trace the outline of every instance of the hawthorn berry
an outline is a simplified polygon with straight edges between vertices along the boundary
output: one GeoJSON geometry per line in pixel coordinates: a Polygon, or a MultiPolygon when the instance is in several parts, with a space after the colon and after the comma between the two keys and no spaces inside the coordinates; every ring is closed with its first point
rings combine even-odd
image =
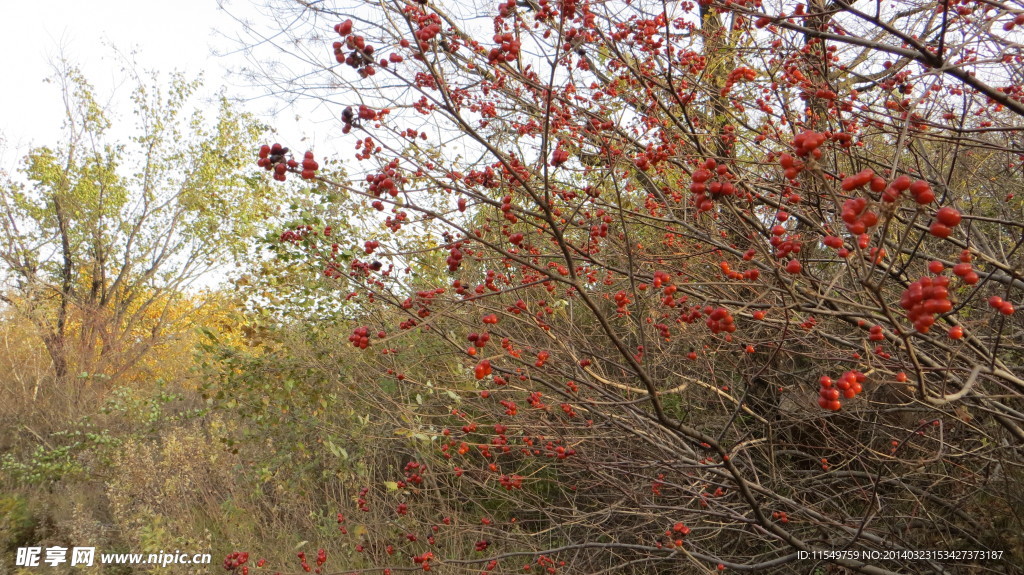
{"type": "Polygon", "coordinates": [[[945,206],[936,211],[936,219],[942,224],[951,228],[957,226],[961,220],[961,216],[960,212],[950,206],[945,206]]]}

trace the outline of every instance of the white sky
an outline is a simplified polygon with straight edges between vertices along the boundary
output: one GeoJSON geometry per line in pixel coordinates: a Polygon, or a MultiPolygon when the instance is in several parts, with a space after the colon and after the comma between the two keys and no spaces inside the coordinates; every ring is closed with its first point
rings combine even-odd
{"type": "MultiPolygon", "coordinates": [[[[133,86],[120,71],[122,66],[111,45],[126,53],[136,49],[139,68],[166,73],[177,69],[190,78],[204,72],[204,94],[209,95],[226,86],[229,95],[246,95],[245,91],[227,78],[227,70],[243,63],[240,55],[221,57],[211,55],[212,47],[226,51],[236,47],[222,36],[236,37],[240,25],[217,8],[217,0],[49,0],[42,2],[3,0],[0,4],[0,53],[4,54],[3,86],[0,90],[0,168],[11,172],[30,147],[56,143],[60,135],[62,112],[58,89],[42,80],[53,74],[50,62],[63,53],[80,68],[97,90],[98,101],[105,102],[113,95],[111,121],[129,130],[133,119],[127,101],[133,86]]],[[[281,118],[263,117],[264,121],[281,129],[283,141],[298,138],[299,130],[293,112],[281,118]]],[[[270,108],[271,102],[257,101],[245,108],[258,114],[270,108]]],[[[230,4],[232,10],[245,13],[248,0],[234,0],[230,4]]]]}

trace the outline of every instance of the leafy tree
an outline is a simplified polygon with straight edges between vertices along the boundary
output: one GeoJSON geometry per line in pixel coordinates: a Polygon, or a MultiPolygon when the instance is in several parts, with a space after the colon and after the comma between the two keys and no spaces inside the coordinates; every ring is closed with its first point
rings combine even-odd
{"type": "Polygon", "coordinates": [[[70,386],[76,376],[112,381],[138,365],[152,348],[194,328],[189,318],[210,298],[196,295],[203,283],[216,280],[212,275],[246,253],[263,220],[276,210],[270,189],[244,167],[264,127],[222,98],[189,112],[190,101],[201,84],[174,74],[164,86],[147,84],[137,74],[132,98],[137,126],[133,136],[120,142],[111,134],[112,124],[87,80],[76,67],[63,61],[52,78],[64,98],[64,141],[30,150],[16,178],[5,174],[0,189],[0,256],[4,282],[0,297],[19,317],[33,324],[52,361],[54,377],[60,386],[70,386]],[[194,312],[182,313],[185,304],[194,312]]]}
{"type": "MultiPolygon", "coordinates": [[[[433,258],[417,253],[414,267],[401,239],[383,239],[340,266],[317,228],[286,229],[280,241],[306,253],[365,310],[349,336],[412,401],[402,402],[367,385],[361,392],[380,400],[381,416],[402,422],[415,449],[393,485],[366,485],[350,512],[373,513],[378,525],[351,542],[368,566],[510,572],[661,572],[694,569],[792,572],[803,553],[856,549],[859,554],[811,554],[811,560],[865,573],[903,573],[1014,564],[1022,501],[1016,489],[1024,439],[1020,337],[1021,162],[1020,8],[994,3],[913,1],[897,3],[703,1],[694,3],[509,1],[493,6],[393,2],[374,5],[292,2],[270,3],[295,41],[285,44],[309,69],[289,89],[328,101],[340,92],[340,138],[356,141],[351,180],[302,174],[347,195],[346,209],[376,215],[377,230],[440,239],[433,258]],[[960,562],[940,555],[909,559],[915,549],[990,550],[960,562]],[[426,336],[448,351],[419,351],[426,336]],[[885,560],[865,560],[865,553],[891,552],[885,560]],[[331,26],[337,36],[330,48],[322,37],[331,26]]],[[[259,164],[282,178],[300,167],[268,145],[259,164]]],[[[349,245],[357,255],[362,238],[332,238],[349,245]]]]}

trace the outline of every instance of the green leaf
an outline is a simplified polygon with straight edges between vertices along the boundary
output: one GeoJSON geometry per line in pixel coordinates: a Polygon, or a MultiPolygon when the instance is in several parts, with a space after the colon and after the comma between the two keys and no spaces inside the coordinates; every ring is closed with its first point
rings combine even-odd
{"type": "Polygon", "coordinates": [[[325,444],[328,448],[331,453],[336,457],[340,457],[339,449],[334,443],[329,440],[325,440],[325,444]]]}

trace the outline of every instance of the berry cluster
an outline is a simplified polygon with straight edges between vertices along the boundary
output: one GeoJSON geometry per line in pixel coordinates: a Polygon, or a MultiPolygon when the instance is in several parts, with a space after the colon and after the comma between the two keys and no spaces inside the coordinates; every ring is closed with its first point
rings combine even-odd
{"type": "Polygon", "coordinates": [[[371,76],[375,74],[373,55],[375,50],[373,46],[366,43],[364,36],[352,34],[353,24],[352,20],[348,19],[334,27],[335,31],[343,38],[344,42],[337,41],[332,44],[336,61],[357,69],[362,77],[371,76]],[[351,50],[350,54],[345,54],[345,48],[351,50]]]}
{"type": "Polygon", "coordinates": [[[242,567],[248,560],[249,556],[248,552],[240,552],[236,551],[227,555],[223,563],[224,570],[233,571],[241,567],[243,575],[247,575],[248,571],[248,567],[242,567]]]}
{"type": "Polygon", "coordinates": [[[290,150],[277,142],[270,146],[266,145],[261,146],[259,151],[257,165],[269,171],[274,171],[274,179],[278,181],[285,181],[285,173],[288,167],[288,162],[285,157],[290,150]]]}
{"type": "Polygon", "coordinates": [[[843,258],[847,257],[849,254],[849,250],[844,246],[844,242],[839,236],[828,235],[823,238],[822,243],[826,246],[837,250],[838,255],[843,258]]]}
{"type": "Polygon", "coordinates": [[[671,275],[666,272],[658,270],[654,272],[653,277],[652,284],[654,288],[660,288],[664,285],[668,286],[672,284],[671,275]]]}
{"type": "Polygon", "coordinates": [[[516,474],[508,475],[503,474],[499,478],[499,482],[502,487],[508,491],[515,489],[522,489],[523,481],[524,477],[516,474]]]}
{"type": "Polygon", "coordinates": [[[604,222],[597,224],[593,224],[590,229],[589,236],[590,243],[595,246],[594,250],[598,249],[596,247],[600,242],[601,238],[606,238],[609,230],[609,224],[604,222]]]}
{"type": "Polygon", "coordinates": [[[949,278],[945,276],[932,277],[926,276],[910,285],[903,293],[900,302],[901,307],[907,311],[907,317],[919,333],[926,334],[935,322],[935,315],[949,312],[953,308],[952,303],[948,298],[948,290],[949,278]]]}
{"type": "Polygon", "coordinates": [[[842,406],[839,398],[852,399],[863,391],[862,385],[866,380],[866,375],[857,370],[850,370],[844,373],[835,383],[829,376],[822,376],[819,380],[820,387],[818,403],[821,408],[837,412],[842,406]]]}
{"type": "Polygon", "coordinates": [[[1004,315],[1011,315],[1014,313],[1015,309],[1013,305],[1010,301],[1003,300],[1000,296],[993,296],[988,299],[989,306],[997,310],[1004,315]]]}
{"type": "MultiPolygon", "coordinates": [[[[953,266],[952,271],[967,285],[974,285],[980,280],[979,275],[973,269],[971,264],[972,258],[970,251],[965,249],[961,253],[959,257],[960,263],[953,266]]],[[[932,262],[929,267],[933,273],[937,273],[934,268],[936,263],[940,266],[942,262],[932,262]]]]}
{"type": "MultiPolygon", "coordinates": [[[[673,296],[679,290],[678,286],[672,284],[672,279],[670,275],[665,272],[659,271],[655,271],[652,284],[654,288],[662,288],[662,304],[668,307],[674,307],[677,303],[673,296]]],[[[647,289],[643,287],[640,289],[647,289]]]]}
{"type": "Polygon", "coordinates": [[[841,188],[845,191],[849,192],[869,184],[872,191],[876,193],[882,192],[886,188],[886,183],[884,179],[878,176],[869,168],[855,174],[844,178],[841,184],[841,188]]]}
{"type": "Polygon", "coordinates": [[[891,203],[896,201],[904,191],[909,191],[917,203],[923,205],[930,203],[935,200],[935,194],[928,182],[924,180],[911,180],[909,176],[905,175],[901,175],[895,179],[886,187],[881,196],[883,201],[891,203]]]}
{"type": "Polygon", "coordinates": [[[945,206],[936,211],[936,220],[930,225],[930,233],[934,236],[941,238],[948,238],[954,228],[961,222],[961,215],[958,210],[950,206],[945,206]]]}
{"type": "Polygon", "coordinates": [[[512,213],[512,195],[507,195],[502,198],[500,208],[502,212],[505,219],[514,224],[518,222],[518,219],[516,215],[512,213]]]}
{"type": "Polygon", "coordinates": [[[322,565],[326,562],[326,551],[322,548],[318,550],[316,561],[316,568],[314,569],[309,566],[305,553],[300,551],[296,555],[300,562],[302,569],[306,572],[322,573],[322,565]]]}
{"type": "Polygon", "coordinates": [[[913,201],[923,206],[935,202],[935,191],[932,187],[932,185],[924,180],[913,180],[910,184],[909,190],[911,195],[913,196],[913,201]]]}
{"type": "MultiPolygon", "coordinates": [[[[403,471],[405,475],[405,484],[420,485],[423,483],[423,476],[427,471],[427,466],[418,462],[412,461],[405,465],[403,471]]],[[[404,487],[404,485],[400,485],[400,487],[404,487]]]]}
{"type": "MultiPolygon", "coordinates": [[[[770,244],[774,249],[774,256],[779,259],[783,259],[792,254],[799,254],[802,249],[802,244],[798,237],[794,235],[783,237],[788,231],[781,225],[777,225],[772,228],[772,236],[770,240],[770,244]]],[[[752,279],[757,279],[755,275],[752,279]]]]}
{"type": "Polygon", "coordinates": [[[728,278],[732,280],[756,280],[759,276],[759,270],[754,267],[743,272],[732,270],[729,263],[724,261],[720,263],[720,268],[723,274],[728,278]]]}
{"type": "Polygon", "coordinates": [[[450,272],[455,272],[460,268],[463,257],[463,253],[459,248],[459,244],[454,244],[449,251],[449,255],[446,259],[446,263],[450,272]]]}
{"type": "Polygon", "coordinates": [[[711,210],[713,206],[712,199],[735,194],[737,190],[731,180],[735,178],[729,171],[727,165],[723,164],[719,165],[715,159],[709,157],[701,167],[693,172],[690,190],[694,195],[692,199],[693,204],[697,207],[699,212],[705,212],[711,210]]]}
{"type": "Polygon", "coordinates": [[[793,141],[792,145],[797,156],[802,157],[812,156],[816,159],[820,158],[822,154],[820,147],[827,139],[827,134],[808,130],[796,135],[793,141]]]}
{"type": "Polygon", "coordinates": [[[878,214],[872,211],[868,210],[868,201],[862,197],[857,197],[845,201],[842,209],[841,216],[848,230],[851,234],[858,235],[863,234],[869,229],[878,224],[878,214]]]}
{"type": "Polygon", "coordinates": [[[722,96],[726,96],[737,82],[741,80],[752,81],[757,78],[757,72],[745,66],[740,66],[731,71],[727,77],[724,85],[720,93],[722,96]]]}
{"type": "MultiPolygon", "coordinates": [[[[436,13],[428,13],[419,8],[407,7],[405,10],[406,14],[415,17],[416,30],[414,34],[418,46],[421,52],[425,52],[429,50],[431,41],[441,34],[442,30],[441,26],[442,22],[441,17],[436,13]]],[[[403,39],[402,47],[407,47],[404,42],[407,42],[403,39]]]]}
{"type": "Polygon", "coordinates": [[[805,167],[804,163],[787,153],[783,153],[780,157],[780,164],[784,170],[785,177],[790,180],[795,180],[799,174],[805,167]]]}
{"type": "Polygon", "coordinates": [[[569,152],[559,146],[552,154],[550,165],[553,167],[558,167],[565,163],[569,158],[569,152]]]}
{"type": "Polygon", "coordinates": [[[483,379],[492,373],[492,367],[489,360],[484,359],[478,363],[474,370],[475,379],[479,380],[483,379]]]}
{"type": "Polygon", "coordinates": [[[315,177],[315,173],[319,168],[319,164],[315,161],[313,153],[310,151],[305,151],[304,158],[301,164],[301,169],[300,176],[304,179],[311,180],[315,177]]]}
{"type": "Polygon", "coordinates": [[[369,328],[365,326],[362,326],[355,329],[352,335],[348,338],[355,348],[366,349],[370,346],[369,339],[369,328]]]}
{"type": "Polygon", "coordinates": [[[285,174],[289,169],[296,170],[301,166],[301,177],[308,180],[314,178],[319,167],[311,151],[305,152],[303,161],[300,163],[292,158],[285,158],[290,149],[278,143],[271,145],[262,145],[258,154],[257,166],[274,172],[273,178],[278,181],[285,181],[285,174]]]}
{"type": "Polygon", "coordinates": [[[379,197],[385,193],[393,197],[397,197],[399,190],[398,185],[404,183],[408,180],[397,171],[398,162],[393,160],[387,166],[383,171],[375,174],[370,174],[365,177],[368,184],[368,192],[375,197],[379,197]]]}
{"type": "Polygon", "coordinates": [[[314,234],[312,225],[299,225],[293,230],[287,230],[281,233],[278,240],[283,243],[288,242],[296,244],[304,240],[309,234],[314,234]]]}
{"type": "Polygon", "coordinates": [[[676,522],[670,529],[665,531],[665,535],[670,541],[670,546],[678,547],[682,547],[684,543],[682,538],[690,534],[691,529],[681,522],[676,522]]]}
{"type": "MultiPolygon", "coordinates": [[[[852,191],[869,183],[874,179],[874,171],[869,168],[862,170],[853,175],[843,178],[843,182],[841,185],[844,191],[852,191]]],[[[880,178],[878,179],[882,181],[882,185],[885,186],[885,181],[880,178]]]]}
{"type": "Polygon", "coordinates": [[[624,315],[628,314],[627,307],[633,301],[629,299],[627,292],[621,290],[614,295],[614,300],[616,304],[616,310],[619,315],[624,315]]]}
{"type": "Polygon", "coordinates": [[[494,34],[493,41],[499,45],[488,52],[488,60],[489,64],[495,64],[503,62],[514,62],[518,57],[521,46],[521,42],[511,33],[494,34]]]}
{"type": "Polygon", "coordinates": [[[499,3],[497,7],[499,16],[502,18],[508,18],[516,12],[516,0],[508,0],[508,2],[499,3]]]}
{"type": "Polygon", "coordinates": [[[482,348],[486,346],[490,339],[490,334],[487,332],[478,333],[474,332],[467,335],[467,340],[474,344],[474,348],[482,348]]]}
{"type": "Polygon", "coordinates": [[[1024,14],[1018,14],[1014,16],[1014,19],[1003,24],[1002,29],[1008,32],[1013,30],[1017,26],[1024,26],[1024,14]]]}
{"type": "Polygon", "coordinates": [[[733,317],[727,309],[720,307],[711,311],[705,324],[711,329],[712,333],[717,334],[721,332],[732,333],[736,330],[733,317]]]}
{"type": "Polygon", "coordinates": [[[413,555],[412,559],[415,564],[420,565],[423,571],[430,571],[432,566],[428,563],[433,559],[434,554],[431,552],[426,552],[420,555],[414,556],[413,555]]]}
{"type": "Polygon", "coordinates": [[[377,120],[380,116],[378,112],[364,105],[360,105],[355,109],[348,105],[342,112],[341,117],[343,125],[342,132],[347,135],[353,126],[358,127],[362,121],[370,121],[377,120]]]}
{"type": "Polygon", "coordinates": [[[370,512],[370,508],[368,504],[367,498],[369,491],[369,487],[362,487],[359,492],[356,502],[357,506],[361,512],[370,512]]]}

